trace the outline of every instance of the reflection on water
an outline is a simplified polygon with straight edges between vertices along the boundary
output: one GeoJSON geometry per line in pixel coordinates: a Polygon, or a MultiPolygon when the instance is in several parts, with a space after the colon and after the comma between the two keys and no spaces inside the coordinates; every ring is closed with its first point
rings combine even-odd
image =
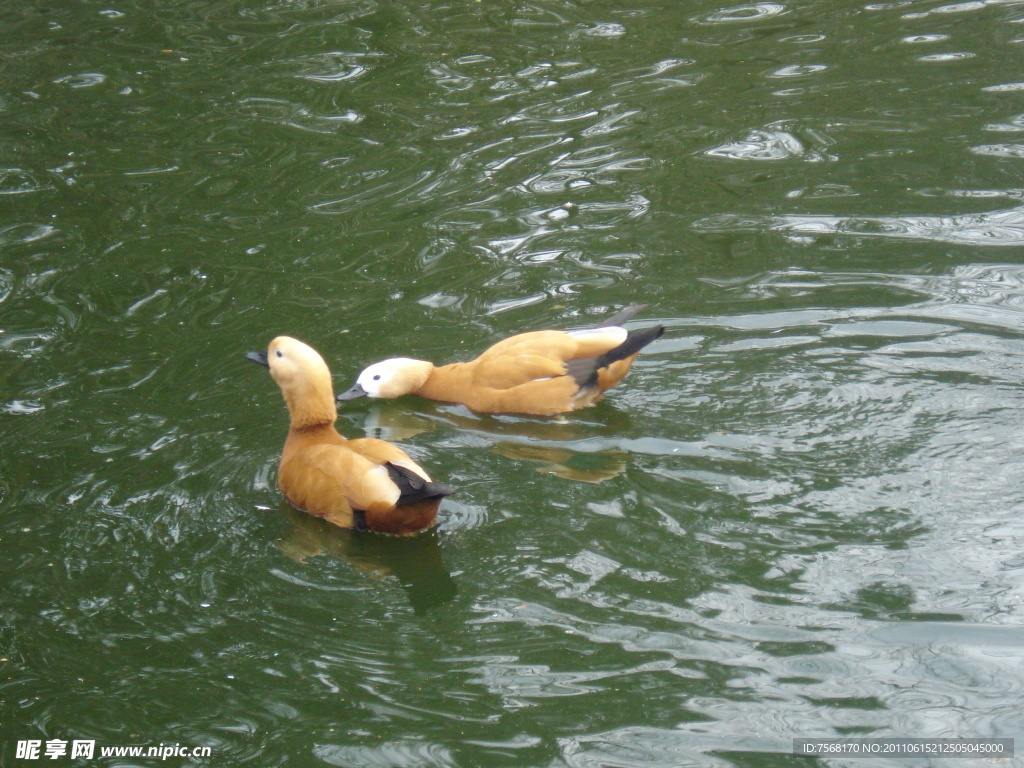
{"type": "Polygon", "coordinates": [[[580,453],[561,448],[523,445],[512,443],[495,445],[494,452],[509,459],[542,463],[536,471],[552,474],[565,479],[579,482],[596,483],[604,482],[620,475],[625,471],[627,456],[626,452],[614,451],[591,453],[580,453]]]}
{"type": "Polygon", "coordinates": [[[278,543],[282,552],[299,563],[304,563],[308,558],[327,555],[339,558],[350,564],[359,574],[372,580],[397,579],[415,611],[421,613],[444,604],[454,598],[458,587],[444,564],[441,546],[435,531],[422,536],[393,538],[369,535],[338,528],[322,520],[289,508],[288,513],[291,529],[278,543]]]}

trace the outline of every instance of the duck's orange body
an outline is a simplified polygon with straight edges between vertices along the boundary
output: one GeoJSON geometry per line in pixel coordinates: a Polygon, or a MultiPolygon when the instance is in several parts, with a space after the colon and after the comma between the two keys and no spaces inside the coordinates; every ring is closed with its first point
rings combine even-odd
{"type": "Polygon", "coordinates": [[[440,499],[453,491],[448,485],[432,482],[428,474],[398,447],[378,439],[346,440],[334,427],[336,413],[329,370],[318,353],[307,345],[290,337],[277,337],[270,343],[267,354],[249,353],[248,358],[269,367],[285,398],[290,416],[290,428],[279,463],[278,484],[286,499],[296,507],[341,527],[367,529],[388,534],[410,534],[435,524],[440,499]]]}
{"type": "Polygon", "coordinates": [[[603,393],[624,378],[642,348],[661,335],[664,329],[661,325],[631,332],[619,326],[642,309],[642,304],[627,308],[600,327],[579,331],[545,330],[520,334],[496,343],[474,360],[437,367],[426,361],[398,358],[371,365],[361,373],[355,386],[337,397],[340,401],[362,396],[389,398],[412,394],[439,401],[461,403],[475,411],[486,413],[513,413],[547,416],[567,412],[591,405],[602,397],[603,393]]]}

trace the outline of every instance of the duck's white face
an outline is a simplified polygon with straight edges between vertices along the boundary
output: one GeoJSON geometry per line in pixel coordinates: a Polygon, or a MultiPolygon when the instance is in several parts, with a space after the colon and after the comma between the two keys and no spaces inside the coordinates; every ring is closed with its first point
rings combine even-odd
{"type": "Polygon", "coordinates": [[[415,392],[427,381],[433,368],[430,362],[405,358],[394,358],[371,365],[360,374],[355,384],[348,390],[337,395],[337,401],[345,401],[367,396],[378,398],[395,398],[415,392]]]}
{"type": "Polygon", "coordinates": [[[374,364],[366,368],[358,377],[357,384],[368,396],[376,398],[394,398],[411,392],[407,373],[410,369],[410,365],[419,362],[405,358],[394,358],[374,364]]]}

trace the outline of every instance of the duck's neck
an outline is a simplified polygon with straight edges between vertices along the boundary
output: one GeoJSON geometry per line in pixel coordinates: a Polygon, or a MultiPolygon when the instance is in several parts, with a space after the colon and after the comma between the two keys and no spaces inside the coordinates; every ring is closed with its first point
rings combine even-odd
{"type": "Polygon", "coordinates": [[[396,375],[390,389],[385,389],[382,393],[384,397],[395,397],[407,394],[421,394],[421,390],[428,385],[438,370],[432,363],[428,361],[409,359],[401,359],[401,366],[396,375]]]}
{"type": "Polygon", "coordinates": [[[327,387],[312,385],[304,392],[285,394],[290,416],[290,425],[292,430],[299,430],[314,427],[333,425],[337,417],[337,413],[333,393],[328,382],[327,387]]]}
{"type": "Polygon", "coordinates": [[[461,402],[468,388],[470,371],[465,363],[455,363],[435,368],[431,366],[422,384],[411,393],[425,398],[448,402],[461,402]]]}

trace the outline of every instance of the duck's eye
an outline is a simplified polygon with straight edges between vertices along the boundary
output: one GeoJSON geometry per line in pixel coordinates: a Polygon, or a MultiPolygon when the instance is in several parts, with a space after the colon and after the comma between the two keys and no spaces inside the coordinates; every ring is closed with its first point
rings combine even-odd
{"type": "Polygon", "coordinates": [[[278,350],[275,355],[279,358],[283,358],[284,356],[282,351],[278,350]]]}
{"type": "Polygon", "coordinates": [[[381,379],[381,375],[379,374],[377,374],[373,376],[373,380],[375,381],[379,381],[381,379]]]}

